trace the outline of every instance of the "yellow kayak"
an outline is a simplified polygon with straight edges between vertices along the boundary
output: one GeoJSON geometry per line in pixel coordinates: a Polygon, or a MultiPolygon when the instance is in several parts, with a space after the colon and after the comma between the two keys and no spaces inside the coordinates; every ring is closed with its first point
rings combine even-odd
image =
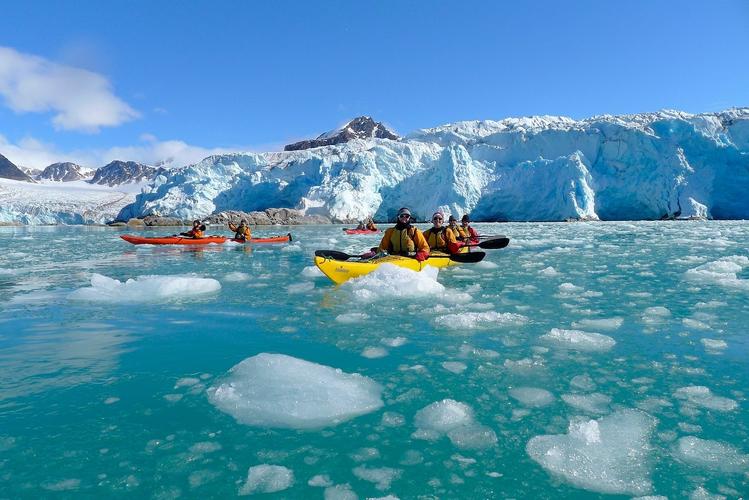
{"type": "Polygon", "coordinates": [[[332,259],[319,256],[315,256],[315,264],[327,277],[337,284],[341,284],[350,279],[365,275],[371,273],[384,263],[389,263],[418,272],[428,265],[434,267],[444,267],[457,265],[457,262],[451,260],[447,254],[435,254],[433,253],[428,260],[421,262],[413,258],[398,256],[387,256],[375,259],[364,261],[345,261],[332,259]]]}

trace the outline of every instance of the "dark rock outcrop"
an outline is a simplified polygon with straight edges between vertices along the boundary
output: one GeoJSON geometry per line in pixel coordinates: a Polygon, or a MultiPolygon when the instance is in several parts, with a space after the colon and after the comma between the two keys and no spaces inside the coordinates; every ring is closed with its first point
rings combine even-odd
{"type": "Polygon", "coordinates": [[[284,146],[284,151],[291,151],[308,149],[318,147],[344,143],[354,139],[380,138],[385,139],[398,140],[399,136],[390,131],[381,122],[375,122],[372,118],[365,116],[355,118],[339,129],[322,134],[315,139],[302,141],[284,146]]]}
{"type": "Polygon", "coordinates": [[[49,165],[39,175],[38,179],[66,182],[84,179],[88,176],[84,172],[83,167],[74,163],[68,162],[62,162],[49,165]]]}
{"type": "Polygon", "coordinates": [[[9,179],[22,181],[33,182],[33,179],[25,173],[9,160],[0,153],[0,178],[4,178],[9,179]]]}
{"type": "Polygon", "coordinates": [[[184,221],[178,218],[172,217],[165,217],[153,215],[147,215],[142,220],[144,225],[149,226],[173,226],[186,225],[188,221],[184,221]]]}
{"type": "Polygon", "coordinates": [[[93,179],[87,182],[94,184],[107,185],[111,187],[122,184],[152,180],[164,170],[157,168],[131,161],[126,161],[115,160],[103,167],[97,169],[93,179]]]}
{"type": "Polygon", "coordinates": [[[283,208],[269,208],[263,211],[244,212],[238,211],[226,211],[210,215],[202,219],[205,222],[212,225],[226,225],[230,222],[235,223],[245,220],[250,225],[299,225],[322,224],[330,224],[331,220],[326,217],[317,215],[311,216],[307,216],[298,210],[283,208]]]}

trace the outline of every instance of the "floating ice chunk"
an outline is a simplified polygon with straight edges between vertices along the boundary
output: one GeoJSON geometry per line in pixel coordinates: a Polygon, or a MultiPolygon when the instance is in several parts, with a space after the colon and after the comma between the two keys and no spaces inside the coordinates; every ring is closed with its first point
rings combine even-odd
{"type": "Polygon", "coordinates": [[[727,344],[724,340],[716,339],[703,338],[699,339],[707,351],[720,351],[727,348],[727,344]]]}
{"type": "Polygon", "coordinates": [[[360,356],[371,359],[375,359],[384,357],[388,355],[388,351],[381,347],[374,347],[370,346],[363,349],[360,356]]]}
{"type": "Polygon", "coordinates": [[[118,397],[109,397],[105,399],[104,404],[106,405],[110,405],[116,403],[120,401],[120,398],[118,397]]]}
{"type": "Polygon", "coordinates": [[[590,394],[563,394],[561,397],[564,402],[572,407],[590,414],[603,414],[609,411],[608,407],[611,402],[611,397],[600,393],[594,393],[590,394]]]}
{"type": "Polygon", "coordinates": [[[190,387],[200,383],[200,379],[193,377],[185,377],[177,380],[175,384],[174,389],[185,387],[190,387]]]}
{"type": "Polygon", "coordinates": [[[246,482],[240,489],[238,493],[241,496],[259,493],[272,493],[285,490],[292,486],[294,482],[294,478],[293,471],[285,467],[276,465],[261,464],[249,468],[246,482]]]}
{"type": "Polygon", "coordinates": [[[328,487],[333,485],[332,481],[328,475],[316,475],[308,480],[308,485],[314,487],[328,487]]]}
{"type": "Polygon", "coordinates": [[[223,448],[219,443],[208,441],[196,443],[190,447],[189,452],[196,454],[205,454],[210,453],[221,450],[223,448]]]}
{"type": "Polygon", "coordinates": [[[726,288],[745,290],[749,290],[749,280],[739,279],[736,275],[749,265],[749,257],[736,255],[724,257],[715,261],[706,263],[695,268],[687,270],[685,274],[686,279],[695,282],[711,285],[717,285],[726,288]]]}
{"type": "Polygon", "coordinates": [[[742,453],[737,449],[727,444],[716,441],[702,439],[692,436],[687,436],[679,439],[675,447],[674,454],[678,459],[686,463],[706,469],[715,470],[727,473],[738,473],[749,472],[749,455],[742,453]]]}
{"type": "Polygon", "coordinates": [[[399,413],[393,412],[384,412],[381,419],[381,424],[386,427],[397,427],[401,426],[405,424],[405,417],[399,413]]]}
{"type": "Polygon", "coordinates": [[[699,486],[689,495],[689,500],[726,500],[726,496],[711,493],[703,487],[699,486]]]}
{"type": "Polygon", "coordinates": [[[550,266],[547,267],[539,271],[539,274],[543,276],[550,277],[558,276],[560,274],[554,267],[550,266]]]}
{"type": "Polygon", "coordinates": [[[301,275],[305,278],[316,278],[325,276],[320,269],[316,266],[307,266],[302,270],[301,275]]]}
{"type": "Polygon", "coordinates": [[[554,397],[552,393],[544,389],[532,387],[517,387],[509,390],[509,396],[520,402],[524,406],[534,408],[540,408],[548,405],[554,402],[554,397]]]}
{"type": "Polygon", "coordinates": [[[482,260],[482,261],[473,265],[474,268],[487,270],[490,269],[497,269],[499,266],[495,263],[490,261],[484,260],[482,260]]]}
{"type": "Polygon", "coordinates": [[[661,323],[671,317],[671,312],[668,308],[660,306],[656,306],[652,307],[648,307],[642,314],[642,319],[644,323],[653,324],[661,323]]]}
{"type": "Polygon", "coordinates": [[[720,411],[731,411],[737,408],[737,402],[731,399],[714,395],[708,387],[702,386],[688,386],[677,389],[673,395],[678,399],[685,400],[694,405],[713,410],[720,411]]]}
{"type": "Polygon", "coordinates": [[[566,282],[561,284],[558,288],[561,293],[566,294],[577,294],[583,292],[584,288],[575,285],[571,283],[566,282]]]}
{"type": "Polygon", "coordinates": [[[570,382],[570,386],[574,389],[585,391],[592,391],[596,389],[596,385],[592,378],[587,374],[581,374],[583,375],[578,375],[572,378],[570,382]]]}
{"type": "Polygon", "coordinates": [[[493,446],[498,440],[493,430],[475,422],[472,408],[464,403],[448,399],[430,404],[417,412],[415,416],[415,424],[418,429],[414,434],[414,438],[434,440],[446,434],[453,444],[462,449],[480,449],[493,446]]]}
{"type": "Polygon", "coordinates": [[[385,338],[381,339],[381,343],[389,347],[395,348],[403,346],[407,343],[407,338],[399,336],[392,338],[385,338]]]}
{"type": "Polygon", "coordinates": [[[499,352],[489,349],[483,349],[472,346],[468,344],[462,344],[459,349],[459,357],[464,358],[474,358],[493,359],[499,357],[499,352]]]}
{"type": "Polygon", "coordinates": [[[490,427],[475,423],[457,427],[449,431],[447,435],[451,442],[458,448],[470,450],[483,449],[491,447],[497,443],[497,437],[495,432],[490,427]]]}
{"type": "Polygon", "coordinates": [[[368,302],[385,298],[410,298],[419,299],[427,297],[436,298],[451,303],[462,303],[469,302],[471,298],[470,294],[451,291],[437,281],[438,269],[430,266],[425,267],[423,271],[417,272],[390,264],[382,264],[374,272],[348,281],[341,287],[352,291],[353,296],[359,300],[368,302]]]}
{"type": "Polygon", "coordinates": [[[444,399],[444,400],[432,403],[418,411],[415,416],[415,424],[419,429],[432,430],[441,433],[446,433],[455,428],[463,425],[467,425],[473,422],[473,410],[466,404],[450,399],[444,399]]]}
{"type": "Polygon", "coordinates": [[[359,323],[364,321],[369,318],[369,314],[357,312],[353,312],[351,313],[344,313],[336,316],[335,320],[340,323],[346,324],[350,324],[359,323]]]}
{"type": "Polygon", "coordinates": [[[66,491],[77,490],[80,486],[80,479],[67,479],[55,482],[46,482],[42,484],[42,488],[46,490],[53,491],[66,491]]]}
{"type": "Polygon", "coordinates": [[[375,487],[379,490],[384,491],[390,488],[392,481],[400,477],[402,470],[388,467],[376,468],[368,468],[365,466],[358,466],[352,470],[353,474],[358,478],[370,482],[375,483],[375,487]]]}
{"type": "Polygon", "coordinates": [[[446,370],[456,374],[460,374],[468,368],[465,363],[453,361],[442,362],[441,366],[446,370]]]}
{"type": "Polygon", "coordinates": [[[68,295],[70,299],[75,300],[95,302],[128,303],[146,303],[177,299],[191,298],[214,293],[221,289],[221,285],[216,279],[185,276],[142,276],[122,282],[99,274],[93,274],[90,287],[86,287],[75,290],[68,295]]]}
{"type": "Polygon", "coordinates": [[[554,345],[558,347],[572,349],[588,352],[600,352],[610,350],[616,343],[615,339],[599,333],[585,332],[578,330],[568,330],[553,328],[550,332],[541,336],[541,340],[554,345]]]}
{"type": "Polygon", "coordinates": [[[229,272],[224,277],[224,281],[233,282],[237,282],[246,281],[250,278],[249,274],[242,272],[229,272]]]}
{"type": "Polygon", "coordinates": [[[536,436],[527,443],[526,450],[530,457],[547,470],[575,486],[600,493],[640,495],[649,493],[652,488],[649,463],[650,447],[649,440],[657,420],[644,413],[636,410],[622,410],[600,419],[586,422],[571,422],[568,434],[536,436]]]}
{"type": "Polygon", "coordinates": [[[315,287],[314,283],[308,282],[304,282],[300,283],[292,284],[286,287],[288,294],[298,294],[307,293],[313,291],[315,287]]]}
{"type": "Polygon", "coordinates": [[[241,423],[257,426],[305,429],[336,425],[341,422],[379,409],[383,404],[381,397],[382,387],[371,379],[357,374],[348,374],[334,368],[279,354],[262,353],[246,359],[233,367],[220,385],[208,388],[208,395],[211,402],[221,410],[231,415],[241,423]]]}
{"type": "Polygon", "coordinates": [[[378,449],[370,447],[366,447],[364,448],[359,448],[349,455],[354,461],[359,462],[363,462],[372,460],[380,457],[380,453],[378,449]]]}
{"type": "Polygon", "coordinates": [[[576,322],[572,322],[573,328],[591,329],[597,330],[612,331],[620,328],[624,320],[618,316],[613,318],[593,319],[582,319],[576,322]]]}
{"type": "Polygon", "coordinates": [[[351,488],[350,484],[343,484],[327,487],[324,491],[324,500],[358,500],[358,496],[351,488]]]}
{"type": "Polygon", "coordinates": [[[438,326],[454,330],[460,330],[468,332],[477,328],[496,327],[515,326],[527,323],[528,318],[522,315],[513,313],[499,313],[495,311],[488,311],[486,312],[465,312],[457,314],[450,314],[437,317],[433,322],[438,326]]]}

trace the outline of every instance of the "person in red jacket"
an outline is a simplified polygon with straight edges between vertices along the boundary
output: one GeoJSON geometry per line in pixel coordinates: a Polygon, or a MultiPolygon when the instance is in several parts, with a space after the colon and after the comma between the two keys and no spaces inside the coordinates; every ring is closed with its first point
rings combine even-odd
{"type": "Polygon", "coordinates": [[[462,223],[461,227],[468,236],[466,243],[471,244],[478,244],[479,240],[479,235],[475,229],[470,226],[470,220],[469,215],[465,214],[462,218],[462,223]]]}

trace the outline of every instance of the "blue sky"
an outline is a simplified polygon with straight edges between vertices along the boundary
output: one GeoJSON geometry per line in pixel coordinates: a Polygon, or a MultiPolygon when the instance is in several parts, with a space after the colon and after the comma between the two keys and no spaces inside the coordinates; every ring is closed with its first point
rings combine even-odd
{"type": "Polygon", "coordinates": [[[557,114],[580,118],[603,113],[630,113],[670,108],[699,112],[749,105],[749,1],[560,1],[488,2],[466,1],[274,2],[231,1],[6,2],[3,7],[0,67],[0,152],[18,163],[34,166],[52,158],[94,163],[124,155],[146,162],[171,154],[180,161],[216,151],[238,149],[266,150],[337,127],[351,117],[366,113],[402,132],[458,120],[489,119],[538,114],[557,114]]]}

